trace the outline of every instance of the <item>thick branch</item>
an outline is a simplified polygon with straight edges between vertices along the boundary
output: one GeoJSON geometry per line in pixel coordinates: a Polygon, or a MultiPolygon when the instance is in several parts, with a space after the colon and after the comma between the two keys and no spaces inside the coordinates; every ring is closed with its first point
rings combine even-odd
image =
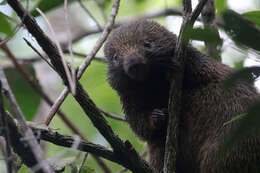
{"type": "MultiPolygon", "coordinates": [[[[65,147],[70,148],[72,147],[76,139],[72,136],[64,135],[62,135],[57,132],[51,130],[46,126],[42,126],[35,123],[28,122],[28,126],[36,133],[34,134],[39,134],[39,138],[45,141],[52,143],[56,145],[65,147]]],[[[88,152],[104,158],[124,166],[124,167],[129,168],[129,163],[117,156],[113,151],[106,148],[100,145],[89,142],[85,140],[81,139],[76,149],[84,152],[88,152]]],[[[25,159],[25,161],[30,162],[36,162],[36,161],[32,155],[31,151],[26,146],[20,139],[22,137],[18,130],[17,123],[6,113],[4,114],[7,120],[7,124],[9,124],[10,133],[13,135],[11,141],[12,139],[12,145],[21,157],[25,159]]]]}
{"type": "Polygon", "coordinates": [[[183,75],[185,67],[184,68],[186,54],[185,51],[185,46],[187,46],[189,39],[187,36],[187,32],[193,25],[200,13],[207,0],[201,0],[191,15],[191,0],[183,0],[184,10],[183,22],[181,28],[177,43],[176,44],[176,50],[174,58],[179,62],[179,69],[177,75],[176,72],[172,78],[171,85],[169,103],[169,120],[168,124],[165,150],[164,165],[164,173],[171,173],[176,172],[176,160],[178,156],[178,145],[179,126],[180,122],[179,122],[182,104],[181,103],[182,93],[183,75]]]}

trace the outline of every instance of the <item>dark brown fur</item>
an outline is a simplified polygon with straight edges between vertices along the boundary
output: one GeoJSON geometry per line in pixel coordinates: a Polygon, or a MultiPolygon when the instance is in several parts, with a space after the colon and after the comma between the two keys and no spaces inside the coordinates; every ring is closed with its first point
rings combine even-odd
{"type": "MultiPolygon", "coordinates": [[[[239,84],[232,89],[227,95],[223,95],[221,87],[221,82],[234,70],[229,67],[211,59],[204,54],[189,45],[187,51],[187,62],[185,65],[184,82],[182,91],[183,95],[182,111],[180,124],[179,154],[177,161],[177,170],[181,173],[223,173],[238,172],[243,173],[250,172],[260,172],[256,167],[260,162],[260,142],[259,138],[253,137],[248,138],[241,144],[233,148],[217,162],[216,155],[219,146],[230,129],[232,125],[223,126],[223,124],[238,115],[245,112],[248,105],[259,96],[254,87],[243,84],[239,84]]],[[[178,63],[171,60],[174,55],[176,39],[176,36],[168,31],[157,23],[147,20],[139,20],[120,27],[110,37],[105,47],[105,55],[108,60],[108,74],[109,82],[114,89],[118,92],[128,121],[133,131],[143,140],[147,142],[149,151],[151,167],[152,165],[156,172],[162,172],[167,118],[167,109],[169,94],[169,82],[166,75],[171,71],[178,70],[178,63]]]]}

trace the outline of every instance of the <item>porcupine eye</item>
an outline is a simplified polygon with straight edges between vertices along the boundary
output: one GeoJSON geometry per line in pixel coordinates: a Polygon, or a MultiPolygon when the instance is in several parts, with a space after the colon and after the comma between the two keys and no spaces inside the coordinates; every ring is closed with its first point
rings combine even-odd
{"type": "Polygon", "coordinates": [[[114,65],[118,65],[118,58],[117,54],[113,54],[111,61],[114,65]]]}
{"type": "Polygon", "coordinates": [[[144,41],[143,46],[148,49],[151,49],[152,47],[152,43],[149,41],[144,41]]]}

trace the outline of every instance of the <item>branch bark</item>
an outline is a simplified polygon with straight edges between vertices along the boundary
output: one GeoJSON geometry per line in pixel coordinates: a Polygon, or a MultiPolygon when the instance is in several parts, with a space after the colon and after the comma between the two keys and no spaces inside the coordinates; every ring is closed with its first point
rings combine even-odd
{"type": "MultiPolygon", "coordinates": [[[[78,69],[77,78],[78,79],[80,79],[86,69],[94,58],[98,51],[102,46],[108,35],[113,28],[114,22],[118,11],[120,0],[115,0],[115,1],[112,7],[110,16],[108,21],[104,29],[102,34],[96,43],[94,47],[90,53],[89,53],[84,61],[80,66],[78,69]]],[[[59,108],[67,96],[69,92],[69,90],[67,86],[62,92],[63,93],[59,96],[59,100],[53,104],[56,107],[52,107],[50,112],[53,113],[48,115],[48,119],[51,119],[52,115],[53,117],[57,110],[57,108],[59,108]]]]}
{"type": "MultiPolygon", "coordinates": [[[[123,162],[127,163],[129,165],[126,167],[134,172],[141,173],[148,173],[152,172],[147,163],[140,157],[136,151],[128,141],[123,142],[112,130],[94,103],[89,97],[87,93],[78,81],[76,84],[76,93],[74,97],[78,102],[86,114],[90,119],[94,125],[110,144],[113,149],[114,154],[123,162]]],[[[59,55],[57,49],[52,42],[43,32],[38,25],[35,20],[22,6],[17,0],[7,0],[8,4],[13,8],[22,20],[24,15],[24,19],[23,22],[28,30],[36,39],[39,44],[51,60],[52,64],[63,80],[66,86],[68,86],[66,75],[59,55]]],[[[89,55],[89,59],[93,58],[95,54],[99,49],[106,38],[111,28],[107,28],[104,32],[108,32],[100,38],[101,44],[96,45],[93,51],[94,52],[89,55]]],[[[116,15],[117,9],[118,11],[119,0],[115,0],[114,7],[116,8],[112,8],[112,12],[116,15]]],[[[79,70],[78,76],[80,77],[85,69],[89,64],[83,64],[79,70]]]]}
{"type": "Polygon", "coordinates": [[[189,41],[187,34],[190,28],[192,28],[195,21],[198,17],[207,0],[201,0],[200,2],[192,13],[190,12],[192,11],[191,0],[183,0],[183,6],[184,12],[183,21],[179,35],[176,45],[174,60],[175,61],[179,62],[179,69],[177,75],[176,73],[172,76],[169,102],[169,120],[168,124],[166,142],[165,146],[164,167],[164,173],[172,173],[176,172],[176,161],[178,157],[178,148],[179,142],[178,144],[179,126],[180,122],[179,121],[181,115],[182,87],[183,81],[183,77],[185,66],[184,67],[186,54],[185,49],[189,41]]]}
{"type": "Polygon", "coordinates": [[[12,173],[14,170],[14,164],[11,158],[12,152],[11,153],[10,137],[10,133],[9,131],[7,122],[5,114],[4,105],[4,101],[2,93],[2,83],[0,79],[0,126],[2,129],[2,133],[5,139],[5,146],[3,146],[3,148],[2,152],[5,158],[7,171],[8,173],[12,173]]]}
{"type": "MultiPolygon", "coordinates": [[[[46,103],[50,105],[50,106],[53,105],[53,101],[50,98],[45,92],[40,85],[30,74],[17,60],[13,53],[10,50],[6,44],[1,44],[3,45],[0,45],[7,55],[11,60],[15,66],[25,79],[31,86],[46,102],[46,103]]],[[[78,135],[83,139],[84,139],[84,137],[77,127],[68,119],[66,115],[62,110],[58,110],[57,113],[64,122],[74,133],[78,135]]],[[[94,155],[93,157],[106,173],[111,173],[111,172],[107,166],[101,159],[94,155]]],[[[50,119],[48,122],[50,123],[50,119]]]]}
{"type": "MultiPolygon", "coordinates": [[[[75,142],[75,137],[66,135],[59,134],[59,133],[52,130],[46,126],[39,125],[35,123],[29,122],[27,122],[28,126],[33,130],[34,134],[38,134],[39,139],[49,142],[56,145],[68,148],[72,148],[75,142]]],[[[91,153],[104,158],[111,161],[119,164],[129,169],[131,168],[130,164],[126,161],[121,159],[118,155],[111,150],[108,149],[100,145],[89,142],[85,140],[81,139],[78,144],[76,149],[80,151],[87,152],[91,153]]],[[[29,149],[19,139],[21,138],[21,135],[18,129],[17,122],[17,121],[3,111],[6,119],[9,126],[10,134],[14,135],[11,139],[12,143],[12,145],[18,154],[28,162],[33,162],[37,163],[37,162],[32,155],[31,150],[27,150],[29,149]]],[[[0,116],[2,115],[4,114],[0,114],[0,116]]],[[[1,105],[0,108],[1,110],[1,105]]]]}
{"type": "MultiPolygon", "coordinates": [[[[18,153],[18,154],[33,171],[40,173],[53,173],[53,170],[45,158],[44,153],[35,137],[34,136],[32,131],[27,125],[24,117],[11,91],[4,73],[2,69],[0,69],[0,77],[3,88],[5,90],[5,94],[8,101],[11,109],[12,111],[15,115],[16,116],[20,126],[20,131],[16,133],[11,133],[13,126],[12,124],[8,124],[8,130],[10,133],[10,140],[14,149],[19,148],[21,149],[15,151],[18,153]],[[28,156],[32,156],[31,160],[27,158],[28,156]],[[26,144],[28,146],[23,146],[26,144]],[[26,150],[22,149],[27,149],[27,152],[26,150]],[[24,153],[28,152],[28,154],[24,153]],[[37,167],[37,169],[34,168],[37,167]],[[22,141],[23,138],[23,143],[22,141]]],[[[6,115],[1,115],[4,116],[6,115]]]]}

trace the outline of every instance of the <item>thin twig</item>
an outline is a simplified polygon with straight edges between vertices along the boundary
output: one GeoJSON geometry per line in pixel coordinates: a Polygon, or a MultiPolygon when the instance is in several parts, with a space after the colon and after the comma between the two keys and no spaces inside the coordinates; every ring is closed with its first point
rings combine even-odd
{"type": "MultiPolygon", "coordinates": [[[[17,60],[14,55],[7,46],[5,44],[1,46],[4,51],[8,56],[11,60],[12,62],[18,70],[26,80],[36,92],[37,93],[45,100],[48,105],[53,105],[53,102],[47,94],[45,93],[40,85],[30,74],[17,60]]],[[[73,125],[71,121],[70,122],[65,114],[65,113],[60,110],[58,110],[58,114],[64,122],[74,133],[79,135],[80,133],[78,129],[73,125]]],[[[83,136],[82,134],[81,136],[83,136]]]]}
{"type": "Polygon", "coordinates": [[[78,173],[80,173],[83,168],[87,158],[88,154],[88,152],[86,153],[85,154],[81,163],[80,167],[78,171],[78,173]]]}
{"type": "Polygon", "coordinates": [[[23,24],[22,21],[21,23],[17,24],[13,32],[14,32],[11,37],[7,37],[3,39],[0,41],[0,45],[5,44],[12,39],[15,34],[22,28],[23,24]]]}
{"type": "MultiPolygon", "coordinates": [[[[107,63],[107,61],[105,57],[95,56],[94,59],[95,60],[105,63],[107,63]]],[[[73,51],[73,54],[77,56],[85,58],[85,57],[89,55],[75,51],[73,51]]],[[[64,50],[64,53],[67,53],[68,51],[69,50],[64,50]]]]}
{"type": "Polygon", "coordinates": [[[48,114],[47,115],[45,121],[44,119],[44,124],[49,125],[52,120],[54,117],[56,113],[65,99],[66,97],[69,93],[69,92],[68,88],[65,88],[60,95],[52,105],[48,114]]]}
{"type": "MultiPolygon", "coordinates": [[[[15,57],[6,45],[2,45],[3,49],[10,58],[11,59],[13,63],[20,72],[22,75],[31,86],[46,102],[49,106],[53,106],[53,102],[50,98],[43,90],[39,83],[34,79],[26,69],[21,66],[15,57]]],[[[74,133],[78,135],[83,139],[84,139],[84,137],[77,127],[69,120],[63,111],[59,110],[57,112],[59,116],[63,121],[74,133]]],[[[105,163],[101,159],[96,156],[93,155],[94,158],[100,166],[101,166],[105,173],[111,173],[111,172],[105,163]]],[[[48,120],[48,125],[51,121],[52,120],[48,120]]]]}
{"type": "Polygon", "coordinates": [[[45,158],[44,153],[34,135],[31,129],[27,127],[26,121],[21,110],[18,105],[12,92],[11,91],[4,73],[2,69],[0,69],[0,78],[2,82],[4,88],[6,92],[5,93],[6,97],[11,109],[16,117],[21,127],[21,132],[23,133],[24,139],[29,145],[36,159],[38,164],[39,164],[41,169],[46,173],[53,173],[53,171],[49,164],[45,158]]]}
{"type": "Polygon", "coordinates": [[[5,158],[6,163],[7,173],[13,173],[14,164],[12,159],[12,155],[10,141],[10,135],[9,131],[5,114],[4,105],[4,101],[2,93],[2,84],[0,79],[0,122],[0,127],[3,129],[1,130],[5,137],[5,146],[3,152],[3,154],[5,158]]]}
{"type": "Polygon", "coordinates": [[[107,112],[101,109],[99,109],[104,115],[110,118],[121,121],[126,122],[125,118],[122,118],[122,117],[112,113],[107,112]]]}
{"type": "MultiPolygon", "coordinates": [[[[102,46],[107,37],[111,30],[112,30],[116,15],[117,15],[119,4],[119,0],[116,0],[112,7],[110,16],[108,21],[101,36],[99,38],[91,52],[87,56],[84,62],[80,65],[77,75],[77,79],[79,80],[88,66],[89,66],[93,58],[94,58],[98,51],[102,46]]],[[[47,120],[51,120],[57,111],[57,108],[59,108],[61,104],[62,104],[69,92],[69,91],[66,87],[62,92],[58,98],[58,100],[56,100],[54,104],[56,106],[51,107],[50,112],[48,115],[47,120]]],[[[44,121],[47,122],[49,121],[44,121]]]]}
{"type": "Polygon", "coordinates": [[[10,21],[17,25],[21,24],[23,22],[20,22],[17,20],[7,15],[5,15],[5,18],[10,21]]]}
{"type": "Polygon", "coordinates": [[[45,58],[44,58],[38,50],[25,38],[23,38],[27,45],[35,51],[39,57],[43,60],[55,71],[55,69],[51,63],[45,58]]]}
{"type": "Polygon", "coordinates": [[[64,54],[56,36],[52,26],[51,25],[49,21],[45,15],[40,9],[36,8],[36,9],[43,18],[47,25],[49,30],[50,30],[50,32],[55,43],[59,52],[59,56],[60,55],[62,59],[61,58],[63,66],[66,73],[67,80],[69,84],[69,86],[71,90],[72,95],[75,95],[75,81],[72,80],[72,76],[69,70],[69,68],[67,62],[66,62],[64,54]]]}
{"type": "MultiPolygon", "coordinates": [[[[90,98],[87,92],[83,88],[79,81],[77,81],[76,87],[76,94],[74,97],[77,101],[86,114],[90,119],[93,124],[102,135],[109,143],[113,149],[115,155],[118,160],[129,169],[134,172],[151,173],[152,171],[146,162],[142,159],[140,157],[129,141],[124,142],[116,135],[112,129],[108,124],[105,119],[97,108],[94,102],[90,98]]],[[[61,57],[60,56],[57,49],[54,44],[43,32],[35,20],[29,13],[25,11],[21,4],[18,0],[7,0],[8,4],[14,9],[20,18],[25,15],[27,16],[23,22],[26,26],[29,32],[34,36],[38,43],[49,57],[53,65],[56,69],[58,73],[63,80],[66,85],[69,86],[66,78],[66,73],[62,67],[61,57]]],[[[115,0],[115,5],[112,11],[114,10],[118,10],[120,0],[115,0]]]]}
{"type": "Polygon", "coordinates": [[[68,5],[68,1],[66,0],[64,0],[64,9],[65,17],[66,27],[67,25],[66,29],[68,41],[68,48],[71,60],[71,73],[72,83],[75,84],[71,86],[75,87],[71,89],[73,90],[72,92],[73,96],[75,94],[75,90],[76,76],[75,61],[74,61],[75,59],[72,48],[72,38],[70,25],[69,22],[70,24],[69,16],[68,5]]]}
{"type": "Polygon", "coordinates": [[[98,29],[102,30],[102,28],[98,21],[97,20],[90,12],[85,6],[82,1],[83,0],[78,0],[78,2],[81,7],[87,14],[95,23],[98,28],[98,29]]]}
{"type": "MultiPolygon", "coordinates": [[[[7,37],[1,40],[0,41],[0,46],[3,44],[5,44],[13,38],[13,35],[14,37],[16,33],[22,28],[23,24],[22,22],[15,22],[17,24],[14,29],[14,32],[11,37],[7,37]]],[[[26,1],[26,9],[28,10],[29,5],[29,1],[27,0],[26,1]]],[[[6,16],[7,18],[8,19],[14,22],[14,21],[17,21],[8,16],[6,16]]],[[[23,18],[24,20],[24,15],[23,18]]]]}

